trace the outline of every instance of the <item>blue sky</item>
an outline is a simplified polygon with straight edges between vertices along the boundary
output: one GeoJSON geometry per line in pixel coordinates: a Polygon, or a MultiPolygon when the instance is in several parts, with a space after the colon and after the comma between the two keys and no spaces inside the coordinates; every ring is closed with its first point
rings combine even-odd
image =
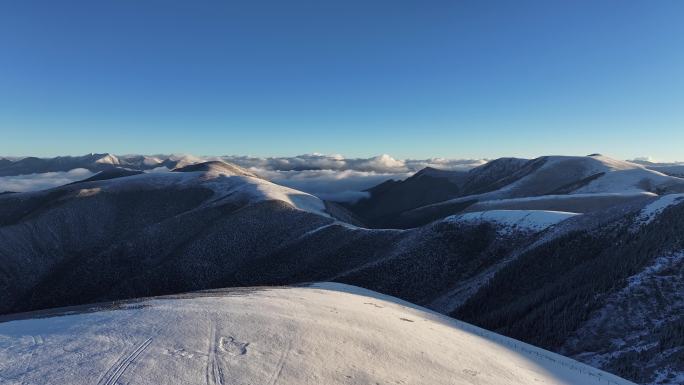
{"type": "Polygon", "coordinates": [[[362,156],[388,153],[398,158],[450,157],[469,158],[602,152],[622,159],[648,155],[660,160],[684,160],[684,1],[383,1],[174,1],[170,0],[50,1],[14,0],[0,3],[0,154],[42,156],[93,152],[142,153],[245,154],[283,156],[315,152],[362,156]]]}

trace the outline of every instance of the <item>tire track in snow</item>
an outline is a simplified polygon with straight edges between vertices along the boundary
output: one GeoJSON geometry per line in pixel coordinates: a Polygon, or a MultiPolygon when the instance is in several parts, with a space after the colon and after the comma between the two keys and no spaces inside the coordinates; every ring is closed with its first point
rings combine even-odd
{"type": "Polygon", "coordinates": [[[224,378],[223,369],[218,358],[217,329],[214,322],[210,322],[210,335],[206,371],[206,381],[207,385],[224,385],[224,378]]]}
{"type": "Polygon", "coordinates": [[[38,335],[31,335],[32,340],[31,351],[28,358],[27,357],[25,368],[21,376],[20,385],[25,385],[26,383],[25,379],[26,375],[29,371],[32,362],[35,355],[35,351],[38,347],[44,343],[42,336],[38,335]]]}
{"type": "Polygon", "coordinates": [[[286,343],[285,349],[281,352],[276,368],[273,373],[271,377],[267,383],[269,385],[276,385],[278,382],[282,373],[282,371],[289,355],[292,347],[292,343],[289,338],[286,343]]]}
{"type": "Polygon", "coordinates": [[[152,338],[148,338],[136,347],[130,354],[121,356],[105,373],[97,383],[99,385],[115,385],[127,369],[142,353],[152,342],[152,338]]]}

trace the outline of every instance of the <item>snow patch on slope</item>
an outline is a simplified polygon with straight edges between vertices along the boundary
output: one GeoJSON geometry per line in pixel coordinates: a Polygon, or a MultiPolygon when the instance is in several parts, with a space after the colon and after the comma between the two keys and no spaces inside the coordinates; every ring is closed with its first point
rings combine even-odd
{"type": "Polygon", "coordinates": [[[652,265],[649,266],[641,272],[630,277],[627,286],[622,290],[625,292],[635,288],[636,287],[644,284],[649,279],[660,276],[660,273],[684,261],[684,252],[680,252],[656,258],[652,265]]]}
{"type": "Polygon", "coordinates": [[[649,223],[653,221],[656,217],[666,209],[671,206],[677,205],[684,202],[684,194],[670,194],[662,196],[642,209],[637,220],[640,224],[644,225],[649,223]]]}
{"type": "Polygon", "coordinates": [[[562,221],[580,214],[569,212],[538,210],[490,210],[492,211],[474,212],[451,216],[446,218],[444,221],[468,223],[487,222],[494,223],[502,227],[502,231],[507,232],[516,230],[518,231],[539,232],[562,221]]]}

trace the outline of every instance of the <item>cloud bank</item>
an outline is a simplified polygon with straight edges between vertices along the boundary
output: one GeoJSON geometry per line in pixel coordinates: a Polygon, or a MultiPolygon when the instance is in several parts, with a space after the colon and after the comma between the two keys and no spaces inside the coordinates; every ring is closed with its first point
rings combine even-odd
{"type": "Polygon", "coordinates": [[[84,168],[78,168],[64,172],[52,172],[0,177],[0,192],[12,191],[13,192],[22,192],[40,190],[46,189],[59,186],[87,178],[96,174],[84,168]]]}
{"type": "Polygon", "coordinates": [[[220,158],[248,169],[258,175],[273,182],[313,194],[323,199],[334,201],[354,201],[368,196],[368,192],[362,191],[390,179],[402,180],[412,175],[416,172],[426,167],[431,167],[447,170],[467,170],[487,162],[483,160],[465,160],[436,158],[421,160],[398,160],[386,154],[370,158],[346,158],[340,155],[308,154],[292,157],[273,157],[265,158],[241,156],[225,156],[220,158]]]}
{"type": "MultiPolygon", "coordinates": [[[[169,170],[161,164],[168,160],[177,167],[210,160],[221,160],[239,165],[264,178],[273,182],[316,195],[323,199],[335,201],[355,201],[369,195],[363,191],[389,179],[402,180],[427,167],[449,170],[467,170],[485,163],[485,160],[468,160],[435,158],[419,160],[411,159],[404,160],[396,159],[386,154],[368,158],[347,158],[341,155],[309,154],[287,157],[260,157],[240,156],[198,157],[190,155],[156,155],[147,157],[138,155],[121,156],[117,157],[107,154],[101,154],[108,159],[118,159],[112,166],[136,168],[158,166],[146,170],[146,172],[164,172],[169,170]]],[[[82,167],[65,172],[53,172],[16,176],[0,177],[0,192],[7,191],[23,192],[50,188],[84,179],[95,174],[87,169],[92,161],[90,156],[84,162],[82,167]]]]}
{"type": "Polygon", "coordinates": [[[484,164],[485,160],[435,158],[420,160],[409,159],[405,160],[399,160],[385,154],[369,158],[346,158],[341,155],[307,154],[291,157],[271,157],[265,158],[242,156],[225,156],[220,159],[248,168],[284,171],[329,170],[344,171],[349,170],[367,172],[386,173],[390,174],[399,173],[414,173],[426,167],[431,167],[448,170],[466,170],[484,164]]]}

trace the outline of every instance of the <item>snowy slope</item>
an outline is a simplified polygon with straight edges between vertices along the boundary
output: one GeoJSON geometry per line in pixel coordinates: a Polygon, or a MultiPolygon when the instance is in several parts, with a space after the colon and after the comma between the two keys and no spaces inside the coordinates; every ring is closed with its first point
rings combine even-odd
{"type": "MultiPolygon", "coordinates": [[[[550,156],[533,159],[525,168],[525,175],[514,178],[505,178],[496,183],[505,185],[494,190],[476,194],[466,195],[406,211],[401,215],[418,224],[427,223],[422,218],[430,220],[439,215],[445,216],[463,211],[484,211],[498,209],[522,209],[585,212],[600,210],[614,206],[638,201],[647,196],[684,192],[684,178],[672,177],[631,162],[621,161],[598,155],[580,157],[574,156],[550,156]]],[[[477,168],[470,172],[476,172],[477,168]]]]}
{"type": "Polygon", "coordinates": [[[649,169],[663,173],[671,176],[684,177],[684,162],[664,163],[654,162],[646,160],[632,160],[631,162],[639,164],[649,169]]]}
{"type": "Polygon", "coordinates": [[[616,191],[627,192],[650,191],[657,189],[662,186],[666,187],[672,185],[681,184],[682,180],[644,167],[633,163],[622,161],[618,161],[605,157],[597,157],[601,162],[599,169],[606,174],[585,186],[573,192],[578,193],[607,192],[616,191]]]}
{"type": "Polygon", "coordinates": [[[103,154],[103,155],[94,161],[94,163],[98,164],[119,165],[121,164],[120,160],[114,155],[110,154],[103,154]]]}
{"type": "Polygon", "coordinates": [[[589,193],[624,193],[650,191],[671,186],[684,184],[684,179],[672,177],[656,171],[650,170],[638,164],[617,160],[601,155],[579,157],[575,156],[551,156],[540,158],[544,160],[544,164],[539,168],[525,177],[501,189],[500,193],[509,197],[538,195],[554,193],[553,189],[564,190],[564,193],[576,194],[589,193]]]}
{"type": "Polygon", "coordinates": [[[310,194],[276,184],[260,178],[249,172],[237,166],[218,161],[204,163],[209,166],[205,170],[189,172],[192,176],[203,180],[202,185],[210,188],[223,199],[239,199],[246,200],[251,203],[263,201],[280,201],[285,202],[300,210],[327,216],[324,202],[317,197],[310,194]]]}
{"type": "Polygon", "coordinates": [[[27,318],[0,323],[0,383],[5,384],[68,384],[72,385],[155,384],[297,384],[480,384],[631,384],[625,380],[569,359],[373,292],[339,284],[320,284],[310,288],[262,288],[225,290],[104,305],[99,308],[65,312],[44,318],[27,318]]]}
{"type": "Polygon", "coordinates": [[[490,210],[492,211],[474,212],[447,217],[444,221],[472,223],[483,222],[488,222],[496,224],[507,230],[529,231],[536,232],[541,231],[564,220],[580,214],[568,212],[540,210],[490,210]]]}
{"type": "Polygon", "coordinates": [[[76,192],[80,197],[84,194],[92,195],[105,192],[119,192],[176,188],[203,187],[211,189],[214,193],[214,197],[209,202],[214,203],[229,201],[245,203],[253,203],[265,201],[282,201],[300,210],[326,216],[325,205],[320,199],[310,194],[275,184],[255,176],[254,174],[237,166],[217,161],[196,164],[179,169],[175,172],[163,173],[148,173],[102,181],[89,182],[82,185],[83,189],[76,192]]]}
{"type": "Polygon", "coordinates": [[[657,216],[670,206],[677,205],[684,202],[684,194],[669,194],[660,197],[643,208],[638,217],[637,220],[640,224],[647,224],[654,220],[657,216]]]}

